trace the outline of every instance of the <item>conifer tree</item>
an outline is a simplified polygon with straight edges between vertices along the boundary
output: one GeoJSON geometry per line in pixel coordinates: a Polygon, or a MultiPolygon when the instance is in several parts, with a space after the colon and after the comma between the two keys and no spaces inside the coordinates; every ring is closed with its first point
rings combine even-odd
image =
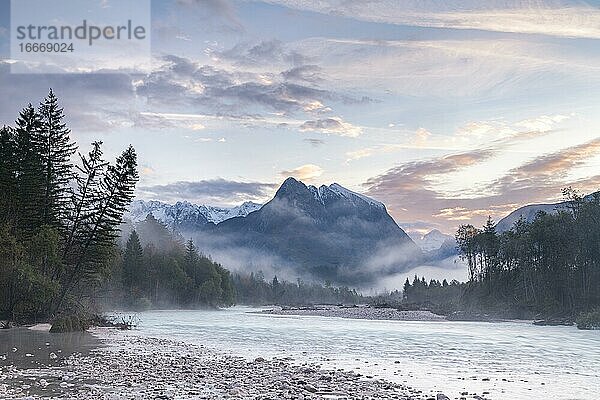
{"type": "Polygon", "coordinates": [[[141,276],[143,264],[143,251],[138,234],[134,229],[130,235],[127,242],[123,258],[122,271],[122,281],[124,288],[130,292],[132,291],[137,282],[141,282],[144,277],[141,276]]]}
{"type": "Polygon", "coordinates": [[[36,229],[42,224],[43,212],[40,205],[43,201],[44,185],[42,177],[43,167],[40,155],[40,147],[39,138],[42,125],[40,117],[30,103],[20,114],[16,121],[16,127],[14,131],[14,154],[16,186],[16,198],[18,206],[14,222],[20,234],[25,237],[31,236],[36,229]]]}
{"type": "Polygon", "coordinates": [[[67,293],[85,293],[87,288],[82,285],[73,290],[79,282],[94,284],[96,278],[104,276],[113,261],[122,217],[127,205],[131,202],[135,185],[138,179],[136,154],[131,146],[118,157],[114,165],[109,165],[102,157],[101,142],[94,142],[88,155],[80,155],[81,165],[75,170],[70,160],[77,148],[69,137],[70,132],[65,123],[63,111],[51,89],[49,94],[37,110],[30,104],[21,111],[13,128],[3,127],[0,132],[0,251],[13,248],[18,250],[0,258],[0,316],[14,318],[11,310],[18,310],[24,317],[49,316],[49,312],[59,311],[67,293]]]}
{"type": "Polygon", "coordinates": [[[119,228],[126,208],[133,199],[135,185],[138,181],[137,162],[137,156],[133,147],[129,146],[117,159],[115,165],[108,165],[99,183],[98,195],[93,207],[94,212],[86,218],[86,223],[79,228],[80,232],[76,233],[77,242],[72,245],[73,255],[66,267],[61,293],[55,305],[55,310],[61,307],[66,295],[80,279],[97,276],[102,269],[110,251],[114,246],[119,235],[119,228]]]}
{"type": "Polygon", "coordinates": [[[71,198],[69,183],[73,179],[71,159],[77,148],[70,138],[70,131],[63,121],[64,117],[63,109],[58,105],[58,100],[51,89],[48,95],[40,105],[39,112],[41,123],[38,142],[40,147],[40,154],[43,167],[44,190],[42,208],[42,223],[54,226],[60,227],[64,216],[62,212],[71,198]]]}
{"type": "Polygon", "coordinates": [[[100,192],[100,185],[108,163],[102,158],[103,154],[101,146],[103,142],[92,142],[92,149],[87,156],[80,154],[81,165],[76,165],[77,173],[75,178],[77,189],[72,195],[71,211],[68,216],[68,232],[64,250],[64,254],[66,258],[73,255],[72,253],[74,244],[86,230],[85,225],[90,222],[96,212],[97,202],[101,199],[100,192]]]}
{"type": "Polygon", "coordinates": [[[199,257],[198,256],[197,249],[192,239],[189,239],[186,244],[185,251],[185,257],[184,259],[185,263],[185,267],[188,273],[188,274],[195,269],[199,257]]]}
{"type": "Polygon", "coordinates": [[[15,150],[14,133],[12,128],[5,126],[0,129],[0,223],[12,223],[17,211],[16,208],[17,204],[16,195],[16,173],[15,150]]]}

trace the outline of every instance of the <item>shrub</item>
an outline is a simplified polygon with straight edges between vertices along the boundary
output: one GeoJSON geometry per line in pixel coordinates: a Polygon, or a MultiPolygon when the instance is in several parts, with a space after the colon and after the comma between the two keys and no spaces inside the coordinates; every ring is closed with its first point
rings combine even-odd
{"type": "Polygon", "coordinates": [[[584,313],[580,314],[576,320],[577,328],[584,330],[589,330],[600,329],[600,308],[584,313]]]}
{"type": "Polygon", "coordinates": [[[69,315],[58,318],[54,321],[49,332],[53,333],[76,332],[82,332],[90,327],[90,319],[84,318],[74,315],[69,315]]]}

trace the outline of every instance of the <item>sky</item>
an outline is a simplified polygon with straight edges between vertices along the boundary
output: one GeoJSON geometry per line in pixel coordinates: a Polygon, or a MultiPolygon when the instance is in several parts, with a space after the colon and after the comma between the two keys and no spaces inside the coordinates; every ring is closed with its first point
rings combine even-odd
{"type": "MultiPolygon", "coordinates": [[[[9,66],[23,62],[10,57],[10,2],[0,0],[0,123],[12,125],[19,110],[31,102],[38,103],[52,87],[64,106],[73,137],[84,152],[93,140],[102,140],[111,158],[131,142],[138,151],[141,177],[136,196],[170,202],[181,200],[221,206],[268,201],[285,178],[291,175],[311,185],[337,183],[383,202],[402,228],[423,233],[434,228],[450,234],[462,223],[483,224],[489,215],[497,221],[520,205],[561,200],[561,189],[570,185],[585,193],[600,189],[600,3],[577,1],[523,1],[293,0],[247,1],[201,0],[152,0],[151,63],[125,69],[116,57],[105,57],[84,71],[62,65],[64,74],[12,74],[9,66]]],[[[97,0],[105,10],[117,9],[118,0],[97,0]]]]}

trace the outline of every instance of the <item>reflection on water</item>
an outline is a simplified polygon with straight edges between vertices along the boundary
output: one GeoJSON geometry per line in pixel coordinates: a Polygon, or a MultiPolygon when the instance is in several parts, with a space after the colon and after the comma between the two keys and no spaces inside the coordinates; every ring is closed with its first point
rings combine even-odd
{"type": "Polygon", "coordinates": [[[573,327],[537,327],[524,322],[506,323],[371,321],[318,317],[278,316],[250,313],[252,309],[238,307],[221,311],[149,311],[141,314],[140,334],[173,338],[206,345],[250,358],[258,356],[291,356],[298,362],[315,362],[329,368],[342,368],[399,382],[427,391],[441,391],[453,398],[465,392],[481,395],[493,399],[523,399],[540,398],[563,399],[591,399],[600,392],[600,331],[580,331],[573,327]]]}
{"type": "Polygon", "coordinates": [[[0,376],[0,382],[14,390],[22,390],[20,398],[35,398],[39,397],[50,398],[77,398],[70,395],[70,391],[86,383],[78,379],[74,374],[70,374],[63,368],[63,360],[75,353],[87,354],[90,350],[99,346],[99,341],[90,334],[81,332],[65,333],[52,333],[24,328],[14,328],[12,329],[0,330],[0,376]],[[66,383],[63,376],[70,375],[68,387],[63,387],[66,383]],[[20,372],[15,372],[15,366],[20,372]]]}
{"type": "Polygon", "coordinates": [[[98,345],[98,341],[88,333],[81,332],[65,333],[50,333],[46,331],[38,331],[25,328],[0,329],[0,347],[1,365],[15,365],[21,368],[37,368],[43,366],[52,366],[59,365],[61,359],[67,357],[73,353],[86,353],[89,349],[98,345]],[[50,355],[53,353],[56,357],[50,355]]]}

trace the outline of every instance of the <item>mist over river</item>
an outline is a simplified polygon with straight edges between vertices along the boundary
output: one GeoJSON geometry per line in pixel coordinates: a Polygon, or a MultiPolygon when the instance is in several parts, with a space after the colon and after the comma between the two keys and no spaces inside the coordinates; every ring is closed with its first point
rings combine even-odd
{"type": "Polygon", "coordinates": [[[485,322],[434,322],[357,320],[314,316],[279,316],[256,313],[257,309],[241,307],[217,311],[151,311],[140,313],[140,322],[136,334],[153,337],[168,338],[206,346],[235,355],[253,358],[292,357],[295,363],[312,362],[331,369],[339,368],[408,385],[427,393],[443,392],[451,398],[473,398],[474,394],[491,399],[593,399],[600,391],[600,331],[581,331],[573,327],[538,327],[526,322],[489,323],[485,322]]]}

